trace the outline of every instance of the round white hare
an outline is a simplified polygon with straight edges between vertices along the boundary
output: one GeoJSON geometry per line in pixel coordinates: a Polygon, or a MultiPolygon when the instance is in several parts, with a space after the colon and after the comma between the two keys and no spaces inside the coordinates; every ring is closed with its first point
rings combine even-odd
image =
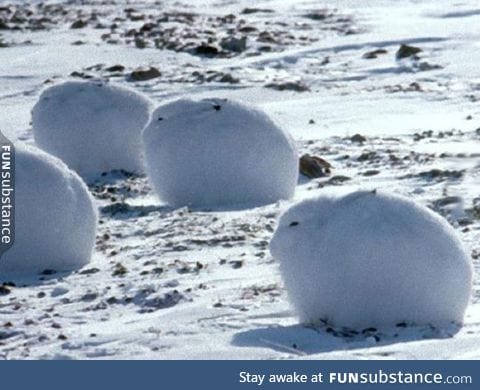
{"type": "Polygon", "coordinates": [[[15,276],[32,276],[46,270],[65,271],[79,268],[89,262],[95,241],[97,221],[97,211],[86,186],[80,177],[57,158],[35,148],[17,146],[15,152],[15,230],[14,245],[0,258],[0,278],[15,276]]]}
{"type": "Polygon", "coordinates": [[[45,89],[32,111],[32,122],[35,141],[39,147],[63,160],[71,168],[86,180],[91,181],[104,172],[120,169],[135,173],[143,173],[144,169],[141,141],[141,133],[150,118],[151,104],[146,98],[132,90],[99,81],[70,81],[45,89]]]}
{"type": "Polygon", "coordinates": [[[470,297],[472,285],[472,267],[470,257],[465,251],[453,228],[442,218],[428,209],[402,197],[373,192],[358,192],[339,198],[322,197],[304,201],[290,208],[282,217],[271,243],[271,254],[280,261],[281,270],[289,296],[303,323],[319,323],[323,321],[334,325],[353,328],[388,327],[403,322],[420,325],[435,324],[461,323],[470,297]]]}
{"type": "Polygon", "coordinates": [[[162,200],[173,206],[218,207],[237,205],[261,205],[289,198],[293,195],[298,177],[298,158],[296,148],[289,135],[280,128],[264,113],[256,109],[237,103],[220,99],[209,99],[197,101],[183,99],[160,107],[155,111],[143,134],[148,175],[157,193],[162,200]]]}

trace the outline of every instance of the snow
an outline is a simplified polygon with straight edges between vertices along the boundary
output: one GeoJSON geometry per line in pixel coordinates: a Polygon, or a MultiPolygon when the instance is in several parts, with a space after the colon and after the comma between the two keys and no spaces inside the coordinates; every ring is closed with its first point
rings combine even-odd
{"type": "Polygon", "coordinates": [[[54,272],[78,269],[88,263],[91,257],[95,240],[97,221],[97,212],[92,198],[82,179],[57,158],[35,148],[17,145],[15,152],[15,233],[14,246],[3,255],[0,264],[0,280],[10,280],[18,278],[33,277],[44,271],[54,272]]]}
{"type": "Polygon", "coordinates": [[[335,326],[362,330],[369,327],[386,328],[402,323],[420,325],[444,326],[453,323],[461,324],[471,294],[472,282],[472,269],[471,260],[453,228],[441,216],[407,198],[376,191],[359,191],[340,197],[320,197],[303,201],[290,208],[282,217],[271,243],[271,254],[279,261],[283,278],[290,297],[299,315],[301,321],[308,324],[324,322],[335,326]]]}
{"type": "Polygon", "coordinates": [[[42,149],[58,157],[85,179],[91,181],[104,172],[122,169],[126,171],[140,173],[144,171],[141,144],[141,132],[148,121],[150,113],[150,103],[148,99],[130,89],[98,81],[68,81],[46,89],[41,95],[32,112],[32,123],[35,142],[42,149]]]}
{"type": "Polygon", "coordinates": [[[94,252],[88,267],[66,274],[41,275],[30,282],[3,286],[0,301],[2,320],[13,325],[3,330],[0,358],[11,359],[472,359],[480,358],[480,236],[479,163],[480,73],[479,16],[473,3],[450,0],[369,1],[337,0],[334,6],[313,0],[258,0],[254,7],[274,10],[268,13],[243,14],[242,9],[253,6],[249,0],[201,0],[193,2],[166,0],[152,6],[154,0],[71,1],[55,0],[60,9],[51,12],[16,0],[16,10],[27,7],[26,19],[55,21],[44,29],[13,28],[0,31],[1,38],[9,47],[0,47],[0,128],[14,143],[33,144],[31,111],[45,87],[70,80],[100,80],[139,91],[158,105],[177,99],[225,98],[258,107],[292,136],[300,154],[319,156],[332,164],[331,176],[310,180],[301,176],[293,195],[296,202],[324,194],[340,195],[361,189],[384,189],[407,197],[449,220],[474,263],[473,289],[462,327],[403,326],[354,333],[331,325],[306,326],[300,323],[287,294],[277,262],[267,248],[282,212],[290,206],[290,200],[250,209],[227,207],[207,211],[190,208],[175,209],[161,202],[145,176],[116,171],[101,177],[89,186],[100,215],[94,252]],[[246,52],[226,56],[201,57],[181,48],[232,35],[248,35],[246,52]],[[418,62],[402,63],[394,55],[402,43],[422,48],[418,62]],[[153,66],[161,71],[161,77],[141,82],[132,81],[131,72],[140,67],[146,69],[153,66]],[[266,84],[303,83],[310,91],[277,91],[266,84]],[[320,12],[326,7],[333,16],[317,21],[304,17],[307,13],[320,12]],[[155,48],[155,39],[163,39],[181,51],[155,48]],[[82,29],[69,28],[79,17],[89,23],[82,29]],[[257,40],[265,30],[275,38],[273,43],[257,40]],[[130,20],[124,10],[135,7],[139,20],[130,20]],[[379,48],[387,52],[367,60],[364,55],[379,48]],[[150,22],[159,29],[142,33],[138,30],[150,22]],[[137,36],[146,40],[146,48],[136,48],[137,36]],[[441,67],[421,71],[419,62],[441,67]],[[357,132],[365,138],[364,142],[351,141],[357,132]],[[112,72],[107,69],[120,64],[125,70],[112,72]],[[233,21],[225,21],[227,13],[237,16],[233,21]]]}
{"type": "Polygon", "coordinates": [[[233,101],[220,99],[207,99],[199,101],[181,99],[158,108],[153,114],[150,122],[144,131],[143,135],[148,175],[160,199],[172,206],[215,207],[246,205],[261,205],[275,202],[281,199],[290,199],[293,195],[298,177],[298,158],[296,148],[291,138],[265,114],[259,110],[233,101]]]}

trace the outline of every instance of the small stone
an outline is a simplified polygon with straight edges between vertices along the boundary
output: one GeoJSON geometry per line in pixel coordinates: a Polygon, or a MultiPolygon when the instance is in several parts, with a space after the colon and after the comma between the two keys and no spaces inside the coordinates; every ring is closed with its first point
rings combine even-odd
{"type": "Polygon", "coordinates": [[[366,141],[366,137],[362,136],[363,135],[356,133],[358,134],[356,134],[350,138],[351,141],[357,143],[362,143],[366,141]]]}
{"type": "Polygon", "coordinates": [[[140,38],[136,38],[135,41],[135,47],[141,49],[147,48],[146,47],[147,45],[144,39],[140,38]]]}
{"type": "Polygon", "coordinates": [[[151,67],[147,68],[137,68],[136,70],[132,71],[129,77],[130,81],[146,81],[157,78],[161,76],[161,72],[156,68],[154,67],[151,67]]]}
{"type": "Polygon", "coordinates": [[[326,182],[323,184],[332,185],[340,185],[347,181],[350,181],[351,179],[350,177],[342,175],[339,175],[331,177],[327,182],[326,182]]]}
{"type": "Polygon", "coordinates": [[[120,263],[117,263],[112,274],[112,276],[125,276],[128,272],[127,268],[120,263]]]}
{"type": "Polygon", "coordinates": [[[98,298],[98,294],[93,292],[89,292],[82,296],[81,299],[84,302],[91,302],[98,298]]]}
{"type": "Polygon", "coordinates": [[[232,76],[231,74],[227,73],[225,74],[223,74],[221,78],[218,81],[222,83],[238,84],[240,81],[239,79],[232,76]]]}
{"type": "Polygon", "coordinates": [[[300,159],[300,173],[305,176],[309,178],[316,178],[328,176],[331,172],[332,167],[330,163],[325,160],[321,158],[316,156],[312,156],[308,154],[304,154],[300,159]]]}
{"type": "Polygon", "coordinates": [[[423,50],[417,47],[404,44],[402,44],[398,50],[396,54],[396,58],[399,59],[411,57],[415,56],[423,50]]]}
{"type": "Polygon", "coordinates": [[[82,72],[75,71],[71,73],[70,76],[73,77],[85,79],[91,79],[94,77],[86,73],[82,72]]]}
{"type": "Polygon", "coordinates": [[[263,13],[271,13],[275,12],[271,9],[252,8],[251,8],[246,8],[241,11],[241,14],[246,14],[263,13]]]}
{"type": "Polygon", "coordinates": [[[380,171],[378,170],[366,170],[368,171],[363,172],[363,176],[369,177],[370,176],[374,176],[380,174],[380,171]]]}
{"type": "Polygon", "coordinates": [[[221,39],[220,45],[224,50],[233,52],[237,53],[241,53],[245,51],[247,48],[247,37],[243,36],[245,37],[239,38],[233,37],[221,39]]]}
{"type": "Polygon", "coordinates": [[[209,56],[215,56],[219,54],[219,51],[215,46],[203,44],[201,45],[196,47],[194,52],[198,55],[209,56]]]}
{"type": "Polygon", "coordinates": [[[301,82],[273,82],[265,85],[266,88],[270,88],[279,91],[288,91],[303,92],[310,91],[310,88],[301,82]]]}
{"type": "Polygon", "coordinates": [[[229,263],[233,269],[238,269],[242,267],[244,263],[244,261],[242,260],[233,260],[235,261],[230,261],[229,263]]]}
{"type": "Polygon", "coordinates": [[[327,11],[320,11],[316,12],[313,12],[303,15],[303,17],[316,21],[324,21],[329,15],[327,11]]]}
{"type": "Polygon", "coordinates": [[[72,29],[80,29],[86,27],[88,23],[85,21],[81,19],[79,19],[72,23],[73,24],[69,27],[72,29]]]}
{"type": "Polygon", "coordinates": [[[109,72],[123,72],[125,70],[125,66],[116,64],[118,65],[114,65],[107,68],[105,70],[109,72]]]}
{"type": "Polygon", "coordinates": [[[366,59],[374,59],[378,57],[380,55],[388,53],[387,50],[383,49],[375,49],[377,50],[370,51],[364,54],[362,57],[366,59]]]}
{"type": "Polygon", "coordinates": [[[6,22],[4,20],[0,19],[0,30],[8,30],[10,28],[6,22]]]}
{"type": "Polygon", "coordinates": [[[100,271],[98,268],[88,268],[90,269],[86,269],[79,272],[79,274],[84,275],[88,275],[96,273],[100,271]]]}

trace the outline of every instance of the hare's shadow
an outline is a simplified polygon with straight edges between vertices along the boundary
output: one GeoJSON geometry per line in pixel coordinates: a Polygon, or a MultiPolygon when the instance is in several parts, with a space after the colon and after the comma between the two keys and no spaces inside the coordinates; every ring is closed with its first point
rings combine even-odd
{"type": "Polygon", "coordinates": [[[0,285],[7,289],[13,288],[15,289],[47,285],[50,283],[55,283],[64,279],[71,275],[81,272],[81,270],[63,270],[59,271],[46,269],[46,270],[40,273],[30,275],[26,275],[11,273],[4,274],[0,275],[0,285]]]}
{"type": "Polygon", "coordinates": [[[379,347],[408,342],[430,339],[440,339],[451,338],[460,330],[460,326],[452,324],[444,328],[435,328],[431,326],[408,326],[402,325],[383,331],[360,331],[353,333],[337,331],[330,327],[315,328],[302,325],[280,326],[275,326],[252,329],[235,334],[232,340],[232,345],[242,347],[268,348],[280,352],[294,354],[299,356],[338,351],[350,350],[373,347],[379,347]]]}

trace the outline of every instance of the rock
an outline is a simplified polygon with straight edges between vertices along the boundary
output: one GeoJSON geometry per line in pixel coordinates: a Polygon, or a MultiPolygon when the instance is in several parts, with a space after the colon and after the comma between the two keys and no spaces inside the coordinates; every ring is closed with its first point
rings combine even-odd
{"type": "Polygon", "coordinates": [[[127,268],[120,263],[117,263],[113,271],[112,276],[117,276],[121,277],[125,276],[128,272],[127,268]]]}
{"type": "Polygon", "coordinates": [[[251,26],[242,26],[244,27],[240,27],[238,31],[244,33],[251,33],[259,30],[255,27],[251,26]]]}
{"type": "Polygon", "coordinates": [[[140,32],[149,32],[153,30],[156,26],[156,24],[152,23],[146,23],[140,28],[140,32]]]}
{"type": "Polygon", "coordinates": [[[84,275],[88,275],[96,273],[100,271],[98,268],[89,268],[84,270],[83,270],[79,272],[79,274],[84,275]]]}
{"type": "Polygon", "coordinates": [[[300,173],[305,176],[309,178],[316,178],[328,176],[331,172],[332,165],[325,160],[321,158],[316,156],[312,156],[308,154],[304,154],[300,159],[300,173]]]}
{"type": "Polygon", "coordinates": [[[89,24],[87,22],[81,19],[79,19],[72,23],[73,24],[69,27],[72,29],[80,29],[85,27],[89,24]]]}
{"type": "Polygon", "coordinates": [[[444,207],[459,204],[463,203],[462,202],[462,198],[458,196],[447,196],[438,199],[433,202],[433,207],[434,209],[438,209],[444,207]]]}
{"type": "Polygon", "coordinates": [[[357,143],[362,143],[366,141],[366,137],[362,136],[363,135],[356,133],[358,134],[356,134],[350,138],[351,141],[357,143]]]}
{"type": "Polygon", "coordinates": [[[129,19],[132,21],[141,21],[145,20],[145,15],[138,13],[133,13],[129,15],[129,19]]]}
{"type": "Polygon", "coordinates": [[[425,61],[421,61],[423,62],[418,63],[417,68],[419,71],[425,71],[441,69],[443,67],[437,64],[431,64],[425,61]]]}
{"type": "Polygon", "coordinates": [[[337,186],[338,185],[342,185],[344,182],[352,180],[351,179],[351,178],[347,176],[342,175],[338,175],[332,177],[322,184],[323,185],[333,185],[337,186]]]}
{"type": "Polygon", "coordinates": [[[143,302],[143,307],[155,310],[164,309],[172,307],[176,305],[182,301],[186,300],[185,296],[177,290],[173,290],[162,295],[157,296],[153,298],[147,299],[143,302]]]}
{"type": "Polygon", "coordinates": [[[262,31],[262,32],[258,34],[257,41],[267,43],[274,44],[278,43],[275,39],[270,32],[266,31],[262,31]]]}
{"type": "Polygon", "coordinates": [[[311,12],[304,15],[302,16],[305,18],[307,18],[316,21],[324,21],[329,15],[328,11],[324,10],[324,11],[311,12]]]}
{"type": "Polygon", "coordinates": [[[362,162],[369,161],[373,161],[379,158],[376,152],[372,151],[364,151],[357,159],[357,161],[362,162]]]}
{"type": "Polygon", "coordinates": [[[105,69],[106,71],[111,72],[123,72],[125,70],[125,66],[121,65],[114,65],[105,69]]]}
{"type": "Polygon", "coordinates": [[[239,79],[232,76],[231,74],[227,73],[225,74],[223,74],[218,80],[219,82],[224,83],[236,84],[240,83],[240,81],[239,79]]]}
{"type": "Polygon", "coordinates": [[[140,38],[136,38],[135,41],[135,47],[141,49],[147,48],[146,47],[147,45],[144,39],[140,38]]]}
{"type": "Polygon", "coordinates": [[[9,28],[8,24],[2,19],[0,19],[0,30],[8,30],[9,28]]]}
{"type": "Polygon", "coordinates": [[[243,36],[245,37],[240,38],[232,37],[221,39],[223,40],[219,43],[223,50],[239,53],[241,53],[245,51],[247,47],[246,42],[247,44],[247,37],[243,36]]]}
{"type": "Polygon", "coordinates": [[[377,50],[370,51],[364,54],[362,57],[366,59],[374,59],[378,57],[380,55],[388,53],[388,51],[384,49],[375,49],[377,50]]]}
{"type": "Polygon", "coordinates": [[[417,176],[423,179],[432,179],[430,180],[436,179],[443,180],[460,179],[464,176],[465,172],[465,170],[447,170],[437,169],[435,168],[428,171],[419,172],[417,176]]]}
{"type": "Polygon", "coordinates": [[[310,91],[310,88],[301,82],[299,81],[297,82],[273,82],[265,85],[266,88],[270,88],[279,91],[288,91],[303,92],[310,91]]]}
{"type": "Polygon", "coordinates": [[[130,81],[146,81],[157,78],[161,76],[161,72],[156,68],[154,67],[151,67],[147,68],[138,68],[131,72],[130,76],[129,77],[130,81]]]}
{"type": "Polygon", "coordinates": [[[380,174],[380,171],[378,170],[368,170],[364,172],[363,171],[362,175],[367,177],[372,176],[374,176],[380,174]]]}
{"type": "Polygon", "coordinates": [[[219,54],[219,50],[214,46],[205,44],[201,44],[201,45],[196,47],[194,51],[197,55],[211,56],[215,56],[219,54]]]}
{"type": "Polygon", "coordinates": [[[82,72],[75,71],[70,74],[71,77],[86,79],[92,79],[93,77],[93,76],[83,72],[82,72]]]}
{"type": "Polygon", "coordinates": [[[98,294],[94,292],[87,292],[87,293],[83,295],[80,299],[81,301],[86,302],[91,302],[97,299],[98,298],[98,294]]]}
{"type": "Polygon", "coordinates": [[[399,59],[411,57],[416,57],[416,54],[420,53],[423,50],[417,47],[404,44],[402,44],[396,53],[396,58],[399,59]]]}
{"type": "Polygon", "coordinates": [[[244,261],[242,260],[233,260],[229,262],[229,263],[233,269],[237,269],[241,268],[244,264],[244,261]]]}
{"type": "Polygon", "coordinates": [[[262,13],[274,13],[274,10],[270,9],[253,8],[249,8],[247,7],[241,11],[241,14],[245,14],[262,13]]]}

